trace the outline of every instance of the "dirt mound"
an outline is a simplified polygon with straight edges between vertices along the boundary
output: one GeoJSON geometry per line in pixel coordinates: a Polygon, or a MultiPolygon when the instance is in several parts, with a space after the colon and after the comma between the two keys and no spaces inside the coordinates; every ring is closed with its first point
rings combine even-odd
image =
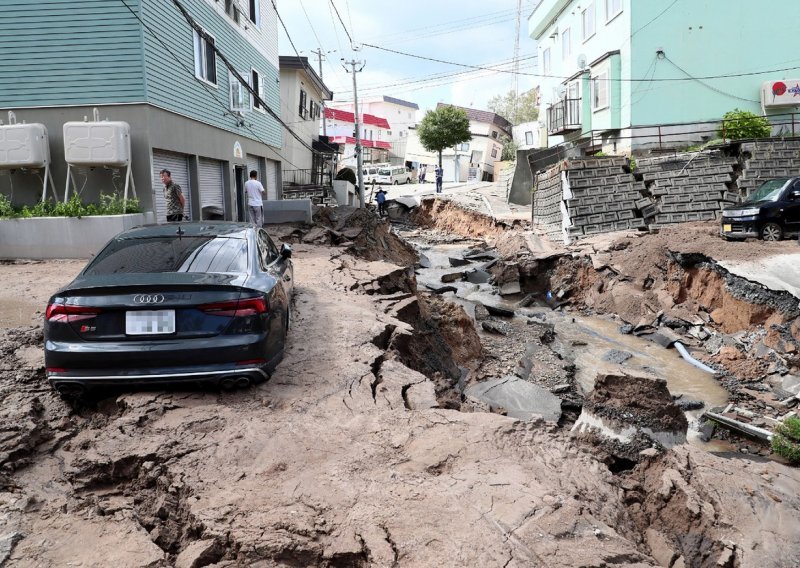
{"type": "Polygon", "coordinates": [[[457,204],[444,199],[425,199],[410,217],[410,221],[421,227],[462,235],[467,235],[471,238],[495,238],[502,234],[507,228],[504,224],[497,223],[489,217],[480,213],[472,211],[466,211],[457,204]]]}

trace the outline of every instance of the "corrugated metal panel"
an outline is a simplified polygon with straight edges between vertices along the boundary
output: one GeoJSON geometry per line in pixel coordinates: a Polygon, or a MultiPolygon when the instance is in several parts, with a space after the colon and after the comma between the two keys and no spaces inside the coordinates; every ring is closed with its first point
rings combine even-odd
{"type": "Polygon", "coordinates": [[[278,200],[278,176],[279,162],[272,160],[266,160],[266,170],[265,181],[266,179],[265,187],[268,200],[278,200]]]}
{"type": "Polygon", "coordinates": [[[184,210],[185,221],[191,219],[191,187],[187,156],[158,150],[153,150],[153,184],[155,199],[157,223],[166,223],[166,201],[164,195],[164,186],[160,178],[161,169],[166,169],[170,171],[173,182],[181,186],[182,192],[186,200],[184,210]]]}
{"type": "MultiPolygon", "coordinates": [[[[145,97],[142,34],[140,23],[122,2],[76,0],[49,0],[45,2],[2,2],[0,25],[0,76],[0,107],[20,107],[143,101],[145,97]]],[[[138,13],[140,0],[128,0],[128,5],[138,13]]]]}
{"type": "Polygon", "coordinates": [[[247,176],[249,179],[249,172],[255,169],[258,173],[258,179],[263,183],[265,179],[264,160],[263,158],[250,154],[246,154],[247,168],[247,176]]]}
{"type": "Polygon", "coordinates": [[[223,188],[223,163],[217,160],[200,158],[198,162],[199,192],[200,199],[201,217],[204,219],[209,218],[203,210],[207,207],[215,207],[220,209],[224,215],[223,188]]]}
{"type": "MultiPolygon", "coordinates": [[[[277,148],[281,146],[281,128],[277,121],[266,113],[250,112],[247,117],[248,128],[238,127],[232,117],[222,115],[230,107],[228,71],[218,58],[217,63],[217,85],[205,88],[198,83],[193,72],[188,72],[176,63],[173,57],[151,33],[144,32],[144,45],[148,102],[251,139],[257,139],[277,148]]],[[[203,28],[208,32],[238,70],[245,71],[255,68],[263,79],[265,88],[261,98],[280,116],[280,97],[277,66],[272,63],[248,41],[216,4],[201,0],[183,0],[183,4],[203,28]]],[[[143,19],[170,48],[187,68],[194,70],[194,48],[191,29],[171,2],[149,1],[142,4],[143,19]]],[[[262,2],[261,21],[266,23],[277,19],[272,4],[262,2]]],[[[265,31],[251,26],[247,34],[262,34],[264,41],[274,45],[277,52],[277,34],[269,36],[265,31]]]]}

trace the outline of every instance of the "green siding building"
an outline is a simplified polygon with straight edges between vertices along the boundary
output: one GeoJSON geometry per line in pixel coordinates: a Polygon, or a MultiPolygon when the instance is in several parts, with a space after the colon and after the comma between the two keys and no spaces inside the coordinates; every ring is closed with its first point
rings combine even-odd
{"type": "MultiPolygon", "coordinates": [[[[187,214],[193,219],[221,216],[227,219],[243,218],[242,186],[249,170],[257,169],[271,199],[279,199],[282,135],[281,126],[268,110],[280,116],[277,15],[271,0],[242,3],[210,0],[179,0],[182,6],[244,78],[257,90],[269,109],[264,108],[243,88],[203,38],[199,36],[171,0],[45,0],[32,4],[0,0],[0,77],[0,119],[5,119],[6,111],[13,111],[17,122],[44,123],[49,134],[52,169],[60,197],[67,184],[62,135],[64,122],[90,120],[96,107],[102,119],[128,122],[131,128],[132,168],[137,195],[145,209],[156,211],[158,222],[164,222],[162,185],[158,173],[165,166],[187,194],[187,214]]],[[[120,173],[112,168],[74,168],[73,186],[87,203],[121,188],[120,173]]],[[[41,197],[41,181],[29,172],[16,171],[0,178],[0,193],[13,194],[14,203],[29,204],[41,197]]]]}

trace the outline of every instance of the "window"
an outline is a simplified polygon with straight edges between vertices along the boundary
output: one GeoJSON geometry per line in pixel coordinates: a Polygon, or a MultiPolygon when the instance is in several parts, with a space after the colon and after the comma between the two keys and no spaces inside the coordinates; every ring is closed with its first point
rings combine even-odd
{"type": "Polygon", "coordinates": [[[260,26],[260,4],[259,0],[249,0],[249,18],[256,26],[260,26]]]}
{"type": "Polygon", "coordinates": [[[572,82],[567,85],[567,98],[572,99],[580,99],[580,84],[577,80],[572,82]]]}
{"type": "Polygon", "coordinates": [[[261,229],[258,232],[258,247],[261,269],[266,270],[269,265],[279,258],[278,250],[265,230],[261,229]]]}
{"type": "Polygon", "coordinates": [[[493,158],[497,158],[498,152],[496,147],[492,149],[491,156],[493,158]]]}
{"type": "Polygon", "coordinates": [[[595,34],[595,7],[593,2],[582,12],[582,38],[584,42],[595,34]]]}
{"type": "Polygon", "coordinates": [[[299,116],[304,119],[308,119],[308,109],[307,107],[308,103],[308,99],[307,94],[305,90],[301,89],[300,92],[300,99],[298,111],[299,111],[299,116]]]}
{"type": "Polygon", "coordinates": [[[461,151],[469,151],[469,143],[461,143],[458,148],[461,151]]]}
{"type": "Polygon", "coordinates": [[[525,137],[526,145],[532,145],[533,143],[533,135],[532,131],[529,131],[525,132],[525,137]]]}
{"type": "Polygon", "coordinates": [[[214,38],[205,33],[206,37],[202,37],[197,30],[193,30],[194,44],[195,74],[199,78],[215,85],[217,84],[216,69],[216,55],[214,49],[214,38]]]}
{"type": "Polygon", "coordinates": [[[225,11],[227,15],[233,19],[235,23],[239,24],[239,11],[235,1],[233,0],[225,0],[225,11]]]}
{"type": "Polygon", "coordinates": [[[491,137],[494,139],[496,139],[498,138],[498,134],[497,131],[492,131],[491,133],[491,137]]]}
{"type": "Polygon", "coordinates": [[[312,101],[310,107],[310,120],[318,120],[321,115],[321,107],[317,102],[312,101]]]}
{"type": "Polygon", "coordinates": [[[571,54],[571,28],[566,28],[562,33],[561,37],[562,41],[562,57],[565,61],[571,54]]]}
{"type": "Polygon", "coordinates": [[[600,110],[609,107],[608,96],[608,75],[606,71],[592,78],[592,90],[593,94],[592,98],[593,106],[593,110],[600,110]]]}
{"type": "MultiPolygon", "coordinates": [[[[261,98],[262,88],[262,84],[261,79],[259,73],[255,70],[251,70],[251,81],[250,85],[260,99],[261,98]]],[[[252,97],[252,108],[260,110],[264,110],[262,106],[256,98],[257,97],[252,97]]]]}
{"type": "Polygon", "coordinates": [[[390,136],[392,135],[392,131],[391,130],[387,130],[387,135],[390,136]]]}
{"type": "Polygon", "coordinates": [[[250,98],[246,88],[233,73],[229,73],[230,97],[230,110],[235,111],[242,112],[248,109],[250,98]]]}
{"type": "Polygon", "coordinates": [[[550,49],[548,48],[543,51],[542,57],[543,63],[543,74],[548,75],[551,70],[551,64],[550,49]]]}
{"type": "Polygon", "coordinates": [[[609,22],[620,13],[622,12],[623,7],[622,0],[605,0],[606,14],[606,21],[609,22]]]}

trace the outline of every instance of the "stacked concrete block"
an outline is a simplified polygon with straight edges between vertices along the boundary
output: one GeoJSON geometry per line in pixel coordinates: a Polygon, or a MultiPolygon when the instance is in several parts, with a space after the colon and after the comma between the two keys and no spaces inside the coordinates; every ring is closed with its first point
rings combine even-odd
{"type": "Polygon", "coordinates": [[[635,204],[643,197],[636,186],[634,178],[627,172],[628,160],[624,157],[595,157],[570,160],[565,166],[566,180],[565,203],[569,212],[569,236],[576,237],[641,227],[645,224],[635,204]]]}
{"type": "Polygon", "coordinates": [[[653,201],[649,206],[642,201],[640,210],[650,228],[677,223],[694,221],[711,220],[718,218],[722,209],[738,202],[739,198],[734,180],[739,167],[737,158],[727,156],[718,151],[709,151],[639,159],[634,173],[645,185],[643,193],[653,201]]]}
{"type": "Polygon", "coordinates": [[[563,223],[562,202],[563,198],[562,175],[562,164],[558,164],[542,173],[537,174],[535,182],[535,191],[533,199],[533,222],[544,230],[552,241],[563,241],[563,223]]]}
{"type": "Polygon", "coordinates": [[[738,181],[738,188],[744,197],[749,196],[753,190],[769,179],[796,176],[800,175],[800,139],[769,139],[746,142],[741,144],[742,173],[738,181]]]}

